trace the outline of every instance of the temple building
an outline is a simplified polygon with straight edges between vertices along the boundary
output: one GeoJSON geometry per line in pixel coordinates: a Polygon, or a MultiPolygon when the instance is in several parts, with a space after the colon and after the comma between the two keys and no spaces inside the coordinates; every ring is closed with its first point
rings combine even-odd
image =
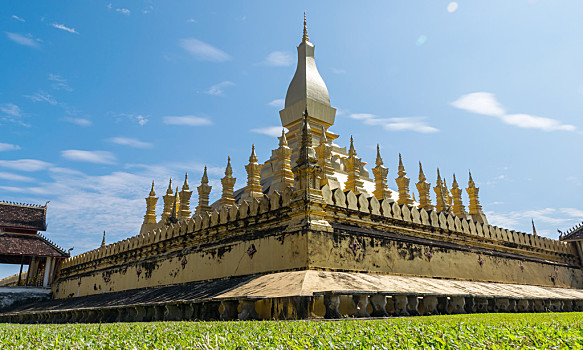
{"type": "Polygon", "coordinates": [[[42,235],[39,231],[47,231],[46,216],[47,206],[14,203],[0,202],[0,264],[11,264],[20,265],[19,274],[3,280],[3,285],[26,286],[36,286],[49,287],[53,280],[56,273],[56,268],[64,259],[68,258],[69,254],[42,235]],[[26,270],[22,271],[24,266],[27,266],[26,270]]]}
{"type": "Polygon", "coordinates": [[[268,159],[260,162],[251,144],[245,179],[234,178],[230,157],[225,154],[226,163],[220,199],[213,203],[208,200],[212,189],[205,168],[199,185],[191,190],[188,175],[179,187],[170,181],[165,191],[161,216],[156,214],[157,195],[154,182],[148,189],[144,220],[139,234],[64,260],[52,286],[53,300],[14,308],[0,315],[0,322],[95,322],[216,319],[276,319],[325,318],[493,312],[583,311],[583,257],[580,241],[556,240],[490,225],[480,203],[478,189],[471,173],[465,180],[455,174],[447,181],[437,168],[435,182],[428,180],[429,172],[419,164],[417,180],[413,185],[400,155],[392,172],[388,168],[379,148],[369,171],[365,161],[357,155],[357,142],[346,134],[344,146],[340,146],[340,136],[332,131],[336,110],[332,107],[328,90],[316,67],[315,46],[309,39],[305,17],[303,35],[298,48],[298,64],[285,98],[285,107],[279,112],[283,130],[268,159]],[[395,190],[388,188],[394,178],[395,190]]]}

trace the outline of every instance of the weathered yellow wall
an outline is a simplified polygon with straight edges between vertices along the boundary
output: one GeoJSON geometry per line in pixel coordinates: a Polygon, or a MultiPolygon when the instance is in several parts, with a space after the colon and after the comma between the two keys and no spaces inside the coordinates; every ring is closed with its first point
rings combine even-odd
{"type": "Polygon", "coordinates": [[[196,249],[189,253],[183,254],[179,251],[174,254],[166,254],[143,260],[97,270],[77,276],[61,279],[54,291],[55,298],[62,298],[112,292],[145,287],[150,287],[221,278],[282,270],[290,270],[303,268],[307,267],[307,242],[306,235],[301,232],[295,235],[277,236],[271,236],[206,248],[196,249]],[[256,252],[251,259],[247,251],[251,245],[255,245],[256,252]],[[142,269],[139,278],[137,272],[138,268],[142,269]],[[183,258],[186,262],[183,269],[182,264],[183,258]]]}
{"type": "Polygon", "coordinates": [[[478,281],[518,283],[562,287],[582,288],[581,261],[574,244],[567,243],[478,223],[449,214],[429,212],[419,209],[355,195],[351,192],[330,191],[325,185],[322,189],[323,201],[306,204],[300,201],[292,202],[293,192],[289,187],[281,195],[275,191],[270,198],[252,199],[241,204],[184,220],[176,225],[160,226],[155,230],[79,255],[63,262],[58,280],[53,286],[55,298],[62,298],[181,283],[298,269],[320,269],[341,271],[372,272],[478,281]],[[253,245],[257,251],[251,260],[246,251],[253,245]]]}
{"type": "Polygon", "coordinates": [[[498,252],[474,249],[470,251],[464,251],[451,248],[432,246],[426,244],[397,241],[387,238],[337,233],[309,232],[310,268],[367,272],[457,279],[464,280],[526,284],[574,288],[583,288],[583,279],[578,268],[561,263],[555,263],[539,259],[504,256],[498,252]],[[360,248],[353,250],[356,245],[360,248]]]}

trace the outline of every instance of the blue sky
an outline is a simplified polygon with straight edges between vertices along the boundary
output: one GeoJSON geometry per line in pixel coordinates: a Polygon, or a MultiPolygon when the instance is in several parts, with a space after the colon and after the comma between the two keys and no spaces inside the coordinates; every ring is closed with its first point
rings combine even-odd
{"type": "MultiPolygon", "coordinates": [[[[351,134],[360,157],[373,164],[376,144],[380,144],[393,189],[399,151],[412,182],[417,182],[419,160],[432,184],[437,166],[450,184],[453,172],[465,187],[469,168],[480,190],[482,204],[491,224],[531,233],[531,218],[540,234],[557,238],[556,228],[565,230],[583,219],[583,164],[578,157],[583,145],[581,113],[583,109],[583,28],[580,24],[583,3],[576,1],[385,1],[358,3],[329,1],[260,2],[126,1],[41,2],[2,1],[0,12],[0,200],[43,204],[49,200],[47,236],[76,255],[99,245],[104,229],[109,242],[137,234],[144,214],[145,197],[154,178],[158,195],[162,195],[170,177],[181,180],[188,170],[191,188],[197,186],[204,166],[208,164],[215,200],[220,193],[220,178],[230,154],[238,187],[244,186],[251,143],[255,144],[261,162],[276,148],[280,125],[278,112],[296,67],[296,47],[301,39],[303,11],[307,11],[310,40],[316,45],[316,62],[338,113],[332,130],[342,136],[336,142],[346,147],[351,134]]],[[[3,266],[0,275],[15,272],[15,267],[3,266]]]]}

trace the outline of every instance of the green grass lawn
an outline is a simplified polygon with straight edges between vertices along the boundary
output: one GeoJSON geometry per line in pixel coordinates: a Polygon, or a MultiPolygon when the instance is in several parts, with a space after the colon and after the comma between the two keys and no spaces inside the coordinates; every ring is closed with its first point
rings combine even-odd
{"type": "Polygon", "coordinates": [[[583,349],[583,313],[558,313],[554,314],[483,314],[419,317],[370,320],[306,321],[187,322],[164,322],[142,323],[41,325],[0,324],[0,349],[182,349],[186,348],[219,349],[273,348],[278,349],[322,348],[377,349],[444,348],[461,349],[506,348],[583,349]]]}

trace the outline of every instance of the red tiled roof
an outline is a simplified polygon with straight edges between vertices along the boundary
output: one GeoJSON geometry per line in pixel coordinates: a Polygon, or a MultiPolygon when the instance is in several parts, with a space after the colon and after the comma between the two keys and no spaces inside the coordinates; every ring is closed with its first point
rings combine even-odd
{"type": "Polygon", "coordinates": [[[0,235],[0,255],[8,255],[54,257],[66,257],[69,255],[42,237],[35,234],[15,234],[5,233],[0,235]]]}
{"type": "Polygon", "coordinates": [[[0,202],[0,227],[18,228],[45,231],[46,229],[46,206],[39,206],[19,204],[0,202]]]}

